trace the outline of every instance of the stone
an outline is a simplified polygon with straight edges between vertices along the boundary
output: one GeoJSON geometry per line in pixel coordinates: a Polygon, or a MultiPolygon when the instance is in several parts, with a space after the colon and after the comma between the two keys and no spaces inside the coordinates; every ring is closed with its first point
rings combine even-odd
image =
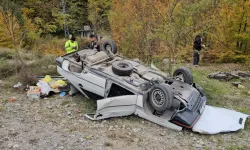
{"type": "Polygon", "coordinates": [[[54,107],[50,105],[51,106],[47,106],[48,109],[52,109],[54,107]]]}
{"type": "Polygon", "coordinates": [[[122,125],[122,128],[125,129],[127,127],[124,125],[122,125]]]}
{"type": "Polygon", "coordinates": [[[233,82],[231,83],[235,86],[238,86],[242,83],[240,82],[233,82]]]}
{"type": "Polygon", "coordinates": [[[199,148],[203,148],[203,146],[199,144],[195,144],[194,147],[199,148]]]}
{"type": "Polygon", "coordinates": [[[164,132],[160,132],[161,137],[162,136],[165,136],[167,134],[164,132]]]}
{"type": "Polygon", "coordinates": [[[135,143],[139,142],[140,139],[139,138],[135,138],[133,140],[135,143]]]}
{"type": "Polygon", "coordinates": [[[238,88],[242,89],[246,88],[242,85],[240,84],[239,83],[238,88]]]}
{"type": "Polygon", "coordinates": [[[114,130],[113,127],[114,126],[109,126],[109,129],[107,130],[111,131],[114,130]]]}
{"type": "Polygon", "coordinates": [[[133,128],[132,131],[136,133],[140,131],[142,129],[138,128],[133,128]]]}
{"type": "Polygon", "coordinates": [[[248,91],[247,94],[250,95],[250,91],[248,91]]]}
{"type": "Polygon", "coordinates": [[[199,142],[199,144],[204,145],[204,143],[201,139],[199,142]]]}
{"type": "Polygon", "coordinates": [[[68,116],[72,116],[72,113],[69,111],[67,112],[68,116]]]}

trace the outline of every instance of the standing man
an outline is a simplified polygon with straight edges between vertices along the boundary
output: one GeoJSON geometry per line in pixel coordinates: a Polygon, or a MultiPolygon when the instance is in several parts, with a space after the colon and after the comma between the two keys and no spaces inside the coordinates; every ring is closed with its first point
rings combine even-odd
{"type": "Polygon", "coordinates": [[[91,43],[88,44],[88,48],[91,49],[97,49],[95,50],[100,51],[100,45],[97,43],[96,38],[94,34],[91,34],[89,38],[89,42],[91,43]]]}
{"type": "Polygon", "coordinates": [[[195,38],[193,46],[194,51],[193,58],[193,64],[195,67],[199,66],[200,56],[200,50],[205,47],[204,46],[202,43],[202,37],[199,35],[198,34],[195,38]]]}
{"type": "Polygon", "coordinates": [[[75,37],[73,35],[69,35],[69,39],[65,44],[65,50],[67,54],[74,52],[78,50],[78,42],[77,42],[75,37]]]}

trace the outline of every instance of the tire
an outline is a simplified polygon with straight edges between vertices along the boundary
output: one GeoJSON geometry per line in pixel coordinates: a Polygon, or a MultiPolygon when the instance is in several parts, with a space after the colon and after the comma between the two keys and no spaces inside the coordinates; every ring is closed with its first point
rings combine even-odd
{"type": "Polygon", "coordinates": [[[206,96],[205,91],[202,87],[196,84],[195,85],[195,86],[198,91],[201,95],[202,96],[206,96]]]}
{"type": "Polygon", "coordinates": [[[132,73],[134,68],[132,64],[128,62],[124,61],[116,61],[112,63],[112,70],[114,73],[115,74],[121,76],[130,76],[132,73]]]}
{"type": "Polygon", "coordinates": [[[151,105],[156,111],[161,112],[162,112],[170,108],[171,108],[173,101],[173,94],[172,90],[169,86],[162,84],[156,84],[149,93],[149,101],[151,105]]]}
{"type": "Polygon", "coordinates": [[[117,46],[115,42],[116,41],[110,40],[106,40],[102,43],[101,48],[101,50],[108,51],[110,51],[114,54],[118,53],[117,52],[117,46]]]}
{"type": "Polygon", "coordinates": [[[184,68],[179,68],[174,71],[173,76],[174,78],[175,76],[176,80],[180,80],[184,82],[184,83],[191,84],[189,85],[193,84],[193,76],[190,70],[186,68],[182,67],[184,68]]]}

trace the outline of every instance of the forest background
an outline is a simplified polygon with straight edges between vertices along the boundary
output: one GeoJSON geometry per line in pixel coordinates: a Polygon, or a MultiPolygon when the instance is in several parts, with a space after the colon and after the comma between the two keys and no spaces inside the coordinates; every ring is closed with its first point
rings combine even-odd
{"type": "MultiPolygon", "coordinates": [[[[15,49],[23,49],[28,52],[37,52],[40,54],[55,54],[58,56],[64,54],[64,42],[68,39],[64,37],[64,18],[66,16],[70,34],[71,32],[79,36],[79,32],[85,25],[89,25],[94,29],[95,33],[102,34],[115,40],[119,48],[119,52],[125,56],[131,58],[137,57],[145,62],[152,61],[162,61],[165,57],[176,62],[192,62],[193,41],[195,36],[199,34],[202,35],[206,48],[203,54],[203,62],[216,63],[246,63],[249,61],[250,43],[250,0],[64,0],[66,3],[66,14],[62,14],[62,0],[0,0],[0,47],[15,49]]],[[[78,38],[79,42],[87,40],[78,38]]]]}

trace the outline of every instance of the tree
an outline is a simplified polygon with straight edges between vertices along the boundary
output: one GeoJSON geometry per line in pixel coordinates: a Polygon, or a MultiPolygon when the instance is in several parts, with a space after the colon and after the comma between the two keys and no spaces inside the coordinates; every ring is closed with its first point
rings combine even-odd
{"type": "Polygon", "coordinates": [[[93,27],[96,32],[105,31],[109,31],[110,29],[109,27],[108,14],[111,7],[112,0],[88,0],[88,18],[90,22],[91,22],[93,27]]]}

